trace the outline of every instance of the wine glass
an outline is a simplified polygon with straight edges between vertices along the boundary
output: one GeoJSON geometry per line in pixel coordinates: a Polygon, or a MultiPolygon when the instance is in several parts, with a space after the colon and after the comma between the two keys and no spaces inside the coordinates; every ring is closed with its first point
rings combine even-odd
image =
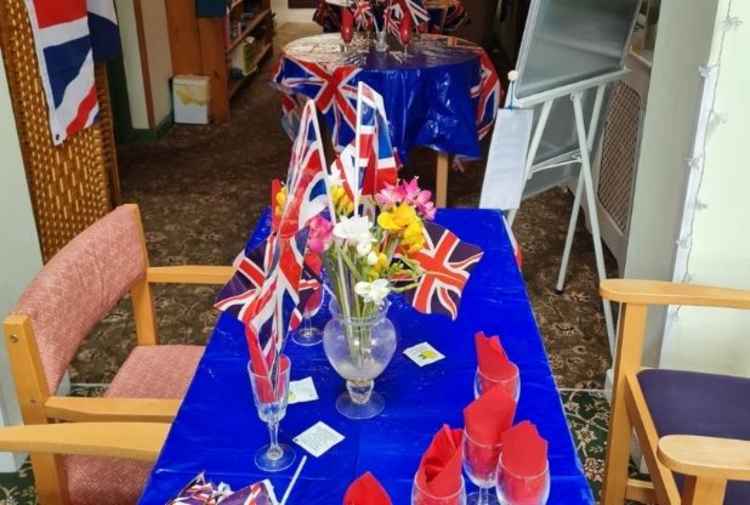
{"type": "Polygon", "coordinates": [[[411,15],[408,12],[404,14],[399,27],[399,37],[402,44],[404,56],[406,56],[409,43],[412,37],[413,23],[411,15]]]}
{"type": "Polygon", "coordinates": [[[350,44],[353,38],[354,31],[353,28],[353,16],[351,10],[347,7],[341,7],[341,24],[340,33],[343,40],[345,44],[345,48],[348,52],[349,43],[350,44]]]}
{"type": "Polygon", "coordinates": [[[496,484],[496,475],[499,461],[502,450],[502,443],[492,444],[479,443],[469,435],[468,430],[464,430],[463,441],[463,468],[470,481],[479,488],[479,492],[468,495],[467,500],[468,505],[498,505],[495,494],[489,492],[496,484]]]}
{"type": "Polygon", "coordinates": [[[475,400],[484,392],[495,386],[500,386],[517,404],[520,396],[520,375],[517,365],[510,363],[515,371],[510,377],[499,380],[488,377],[482,374],[478,367],[476,371],[474,383],[474,394],[475,400]]]}
{"type": "Polygon", "coordinates": [[[270,443],[258,449],[255,455],[255,463],[258,468],[267,472],[278,472],[290,467],[295,459],[295,450],[287,444],[280,444],[278,440],[279,423],[285,416],[288,402],[291,362],[288,357],[282,355],[277,359],[276,372],[277,376],[276,387],[272,387],[268,375],[255,373],[249,361],[248,369],[253,395],[254,402],[260,419],[268,425],[270,443]]]}
{"type": "Polygon", "coordinates": [[[448,496],[440,497],[434,496],[419,486],[416,474],[413,483],[411,498],[411,505],[466,505],[465,483],[462,477],[459,489],[454,493],[448,496]]]}
{"type": "Polygon", "coordinates": [[[301,346],[308,347],[321,344],[323,332],[312,324],[312,318],[316,313],[321,304],[324,289],[320,288],[311,296],[305,305],[303,314],[303,318],[300,327],[292,335],[292,341],[301,346]]]}
{"type": "Polygon", "coordinates": [[[497,469],[497,499],[504,505],[546,505],[550,492],[550,483],[549,464],[546,465],[544,471],[537,475],[527,476],[521,476],[509,471],[503,464],[501,454],[497,469]]]}

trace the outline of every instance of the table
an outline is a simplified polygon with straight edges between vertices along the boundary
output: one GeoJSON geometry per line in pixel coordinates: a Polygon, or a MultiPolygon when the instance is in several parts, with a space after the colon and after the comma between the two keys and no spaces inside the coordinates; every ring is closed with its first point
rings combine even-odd
{"type": "MultiPolygon", "coordinates": [[[[408,505],[413,477],[422,454],[443,422],[457,428],[463,425],[462,410],[473,398],[472,383],[476,365],[472,334],[478,329],[502,335],[507,353],[520,366],[522,389],[515,421],[531,419],[548,442],[552,480],[550,505],[593,505],[593,499],[579,462],[531,309],[500,214],[489,210],[452,209],[439,211],[436,221],[454,231],[460,238],[482,246],[486,255],[476,267],[465,290],[459,318],[454,323],[443,317],[418,314],[401,299],[395,299],[389,314],[399,333],[399,347],[391,364],[376,382],[376,390],[384,395],[388,404],[382,415],[369,421],[349,421],[335,412],[334,401],[345,385],[327,362],[321,346],[305,349],[290,343],[286,350],[292,361],[292,380],[313,376],[321,400],[315,402],[291,405],[281,425],[281,438],[288,441],[320,419],[347,437],[318,459],[311,456],[290,499],[290,504],[339,505],[348,485],[364,471],[372,471],[399,505],[408,505]],[[426,339],[447,357],[421,370],[400,351],[426,339]]],[[[285,490],[295,467],[272,476],[259,472],[251,461],[255,450],[267,441],[267,432],[254,410],[246,369],[247,351],[241,324],[227,315],[220,318],[141,498],[141,505],[162,505],[199,472],[205,470],[209,479],[228,482],[234,489],[269,476],[280,495],[285,490]]],[[[250,240],[255,245],[269,232],[267,212],[250,240]]],[[[298,458],[305,452],[297,446],[298,458]]]]}
{"type": "Polygon", "coordinates": [[[370,48],[369,41],[359,34],[348,51],[342,51],[342,41],[338,33],[301,38],[286,45],[280,58],[272,81],[283,94],[282,107],[285,118],[297,111],[295,96],[299,94],[314,99],[332,132],[334,146],[341,150],[353,140],[356,121],[357,82],[365,82],[382,95],[391,130],[392,142],[403,162],[415,146],[426,146],[438,151],[436,203],[440,208],[446,205],[449,155],[460,155],[473,158],[480,157],[479,141],[491,130],[501,98],[500,84],[491,60],[481,47],[457,37],[432,34],[424,34],[410,44],[407,57],[400,49],[381,53],[370,48]]]}

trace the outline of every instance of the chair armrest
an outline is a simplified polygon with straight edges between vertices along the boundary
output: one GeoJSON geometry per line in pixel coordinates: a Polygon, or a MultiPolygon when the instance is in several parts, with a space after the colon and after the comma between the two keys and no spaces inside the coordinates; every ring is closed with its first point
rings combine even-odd
{"type": "Polygon", "coordinates": [[[673,471],[690,476],[703,477],[725,480],[737,480],[746,481],[750,480],[750,441],[685,435],[670,435],[660,439],[658,446],[658,456],[660,461],[673,471]]]}
{"type": "Polygon", "coordinates": [[[609,300],[631,304],[648,305],[678,305],[722,307],[744,309],[750,309],[750,291],[656,281],[631,279],[608,279],[602,281],[600,285],[600,293],[602,297],[609,300]]]}
{"type": "Polygon", "coordinates": [[[147,268],[147,281],[150,283],[171,283],[194,284],[211,284],[222,285],[227,283],[231,278],[235,271],[234,267],[230,266],[208,266],[187,265],[183,266],[173,266],[151,267],[147,268]]]}
{"type": "Polygon", "coordinates": [[[55,424],[16,426],[0,429],[0,450],[15,452],[32,452],[114,457],[147,461],[155,461],[165,440],[171,425],[166,423],[59,423],[55,424]]]}
{"type": "Polygon", "coordinates": [[[180,400],[168,399],[101,398],[71,397],[51,396],[45,403],[45,413],[49,418],[75,422],[149,422],[168,423],[173,420],[180,405],[180,400]]]}

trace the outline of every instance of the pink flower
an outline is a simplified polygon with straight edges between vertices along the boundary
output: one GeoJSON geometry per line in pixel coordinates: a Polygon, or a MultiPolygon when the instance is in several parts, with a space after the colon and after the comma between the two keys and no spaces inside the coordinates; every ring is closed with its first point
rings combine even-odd
{"type": "Polygon", "coordinates": [[[403,201],[404,196],[401,190],[400,186],[389,184],[387,183],[383,189],[375,195],[376,202],[382,207],[387,208],[397,205],[403,201]]]}
{"type": "Polygon", "coordinates": [[[333,226],[329,220],[319,215],[310,220],[309,225],[308,246],[311,251],[317,254],[320,254],[326,250],[327,250],[331,243],[332,239],[333,226]]]}

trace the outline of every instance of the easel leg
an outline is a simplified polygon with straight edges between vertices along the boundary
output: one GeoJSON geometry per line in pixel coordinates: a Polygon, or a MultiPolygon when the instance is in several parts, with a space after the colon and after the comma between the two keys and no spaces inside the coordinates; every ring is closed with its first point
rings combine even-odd
{"type": "Polygon", "coordinates": [[[437,152],[436,173],[436,206],[439,208],[443,208],[447,206],[447,196],[448,180],[450,161],[449,154],[441,152],[437,152]]]}
{"type": "MultiPolygon", "coordinates": [[[[579,175],[568,229],[556,288],[557,293],[560,294],[564,291],[565,280],[577,223],[579,215],[583,186],[583,180],[579,175]]],[[[606,86],[598,86],[593,108],[586,141],[587,151],[590,156],[593,146],[594,138],[596,133],[604,97],[604,93],[606,86]]]]}
{"type": "MultiPolygon", "coordinates": [[[[543,104],[538,123],[537,123],[528,152],[524,175],[524,184],[528,179],[541,142],[542,137],[547,124],[554,98],[543,104]]],[[[510,226],[512,226],[518,211],[518,209],[512,209],[508,215],[508,222],[510,226]]]]}
{"type": "MultiPolygon", "coordinates": [[[[579,177],[583,178],[583,186],[592,232],[598,276],[600,280],[605,279],[606,275],[600,231],[591,171],[591,165],[581,99],[583,93],[577,93],[572,96],[581,157],[581,171],[579,177]]],[[[610,302],[604,299],[603,304],[607,333],[611,352],[614,351],[615,336],[614,325],[610,302]]]]}

